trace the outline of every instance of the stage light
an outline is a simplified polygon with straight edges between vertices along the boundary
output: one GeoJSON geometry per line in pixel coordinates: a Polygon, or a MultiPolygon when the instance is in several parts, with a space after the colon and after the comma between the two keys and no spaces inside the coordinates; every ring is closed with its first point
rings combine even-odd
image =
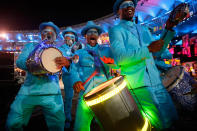
{"type": "Polygon", "coordinates": [[[23,40],[22,39],[21,34],[17,34],[16,36],[19,41],[23,40]]]}
{"type": "Polygon", "coordinates": [[[1,35],[0,33],[0,37],[5,38],[7,38],[7,34],[6,33],[2,33],[1,35]]]}

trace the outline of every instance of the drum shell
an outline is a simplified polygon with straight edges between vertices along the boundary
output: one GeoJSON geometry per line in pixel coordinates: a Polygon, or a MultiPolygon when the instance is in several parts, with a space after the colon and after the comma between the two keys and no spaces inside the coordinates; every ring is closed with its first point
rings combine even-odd
{"type": "Polygon", "coordinates": [[[51,72],[44,68],[43,64],[42,63],[41,57],[43,52],[44,52],[45,49],[53,48],[59,51],[63,57],[61,50],[60,52],[56,47],[50,45],[50,46],[43,47],[39,47],[39,48],[32,52],[28,58],[27,63],[26,61],[26,65],[28,69],[28,71],[35,75],[44,75],[48,74],[52,75],[59,72],[61,69],[59,71],[55,72],[51,72]]]}
{"type": "MultiPolygon", "coordinates": [[[[138,108],[136,103],[127,87],[124,88],[124,89],[117,94],[108,99],[107,100],[97,104],[90,106],[91,110],[92,110],[96,117],[101,123],[104,129],[104,130],[109,131],[113,130],[116,131],[124,130],[125,131],[138,130],[143,128],[145,122],[138,108]]],[[[150,130],[150,125],[148,126],[149,130],[150,130]]]]}
{"type": "Polygon", "coordinates": [[[26,63],[29,73],[30,72],[35,75],[40,75],[49,73],[51,72],[49,72],[43,68],[42,62],[40,58],[42,54],[43,50],[38,50],[34,52],[28,59],[26,63]]]}

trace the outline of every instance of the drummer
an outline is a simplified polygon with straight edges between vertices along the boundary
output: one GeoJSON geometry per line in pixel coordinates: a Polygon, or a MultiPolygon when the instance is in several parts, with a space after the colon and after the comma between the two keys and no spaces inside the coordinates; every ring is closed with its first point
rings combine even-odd
{"type": "Polygon", "coordinates": [[[138,25],[133,22],[133,18],[137,4],[138,0],[116,0],[114,7],[114,13],[118,15],[120,19],[120,24],[116,25],[109,30],[109,34],[112,52],[117,63],[121,68],[121,74],[126,76],[128,80],[130,85],[131,93],[134,92],[138,99],[138,104],[144,112],[144,116],[148,118],[153,126],[156,128],[161,129],[169,128],[173,121],[177,119],[177,113],[171,98],[165,88],[164,88],[160,79],[159,73],[155,65],[152,53],[155,53],[155,56],[160,56],[161,54],[167,46],[169,42],[173,37],[175,33],[172,28],[179,23],[170,21],[168,18],[166,25],[166,29],[163,34],[161,39],[155,42],[150,32],[146,26],[138,25]]]}
{"type": "MultiPolygon", "coordinates": [[[[25,44],[25,46],[16,62],[16,65],[21,69],[26,71],[27,75],[26,79],[24,83],[20,89],[15,99],[10,108],[10,111],[8,115],[6,126],[8,130],[22,130],[23,126],[27,126],[28,123],[30,118],[33,111],[36,106],[40,106],[41,107],[45,117],[46,123],[48,127],[49,130],[58,131],[64,131],[65,118],[63,102],[61,92],[59,85],[59,80],[57,75],[45,75],[39,76],[31,74],[28,70],[26,64],[28,57],[31,53],[39,44],[40,43],[27,43],[29,44],[25,44]]],[[[42,40],[48,39],[46,40],[48,40],[45,44],[53,44],[57,37],[59,33],[60,32],[58,27],[52,22],[43,22],[45,23],[41,23],[39,27],[41,35],[42,40]]],[[[59,57],[56,63],[59,68],[65,66],[68,68],[70,64],[68,60],[67,59],[63,57],[59,57]]]]}
{"type": "Polygon", "coordinates": [[[73,87],[75,91],[75,92],[79,93],[79,97],[77,109],[75,122],[74,126],[74,130],[79,131],[79,130],[84,131],[89,131],[90,129],[91,120],[93,119],[93,116],[84,102],[82,98],[83,94],[88,92],[97,86],[106,81],[109,79],[109,74],[110,74],[108,69],[103,66],[105,66],[101,60],[100,57],[104,57],[103,61],[106,63],[106,61],[111,60],[111,54],[110,49],[111,48],[102,46],[97,43],[99,36],[103,31],[103,29],[92,21],[88,21],[86,25],[82,30],[81,35],[85,37],[87,43],[85,48],[80,50],[77,50],[76,53],[79,57],[79,61],[76,65],[76,70],[78,70],[74,73],[72,73],[73,83],[73,87]]]}
{"type": "MultiPolygon", "coordinates": [[[[64,99],[65,115],[66,115],[65,128],[70,128],[71,120],[72,120],[71,115],[72,104],[72,100],[74,93],[74,91],[70,82],[68,82],[72,80],[72,77],[71,79],[70,74],[64,67],[62,71],[63,71],[62,79],[64,86],[65,95],[64,99]]],[[[78,36],[75,30],[72,29],[72,27],[68,27],[62,32],[62,36],[64,37],[64,44],[59,48],[64,48],[62,49],[66,50],[65,55],[69,57],[73,57],[75,51],[82,48],[82,44],[78,42],[78,36]]],[[[70,72],[72,72],[71,70],[70,72]]]]}

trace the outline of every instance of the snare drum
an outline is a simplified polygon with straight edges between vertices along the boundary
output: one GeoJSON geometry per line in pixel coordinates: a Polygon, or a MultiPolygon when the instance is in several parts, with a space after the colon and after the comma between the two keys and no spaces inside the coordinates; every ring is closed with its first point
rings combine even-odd
{"type": "Polygon", "coordinates": [[[189,93],[194,88],[191,85],[190,81],[191,79],[189,75],[185,72],[183,67],[179,66],[174,66],[176,67],[173,67],[165,73],[165,75],[162,82],[163,82],[163,84],[166,88],[172,97],[176,104],[178,103],[179,104],[185,109],[192,111],[196,108],[197,104],[197,94],[193,94],[183,95],[189,93]]]}
{"type": "Polygon", "coordinates": [[[137,106],[137,105],[129,91],[127,87],[126,81],[125,81],[123,76],[118,76],[98,86],[86,94],[84,96],[84,100],[86,103],[90,108],[101,123],[104,129],[105,130],[109,130],[118,131],[123,130],[121,131],[142,130],[150,130],[151,128],[148,119],[144,119],[141,114],[137,106]]]}
{"type": "Polygon", "coordinates": [[[52,46],[46,46],[48,47],[43,47],[39,48],[32,53],[29,57],[26,63],[29,73],[30,72],[35,75],[52,74],[54,74],[60,71],[62,69],[57,69],[56,62],[55,64],[55,59],[56,57],[60,57],[64,56],[62,54],[56,47],[52,46]]]}

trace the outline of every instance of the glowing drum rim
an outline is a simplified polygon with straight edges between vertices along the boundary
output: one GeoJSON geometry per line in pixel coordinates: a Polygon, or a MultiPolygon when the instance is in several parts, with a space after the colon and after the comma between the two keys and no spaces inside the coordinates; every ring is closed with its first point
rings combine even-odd
{"type": "Polygon", "coordinates": [[[132,96],[128,88],[127,89],[127,84],[123,76],[117,76],[119,77],[115,77],[112,79],[107,81],[96,87],[92,90],[86,94],[84,96],[84,100],[85,102],[89,107],[92,111],[96,117],[101,123],[104,129],[105,130],[109,130],[118,131],[122,130],[126,131],[135,130],[143,130],[141,131],[151,130],[151,126],[148,119],[143,118],[143,117],[140,112],[135,101],[132,96]]]}
{"type": "Polygon", "coordinates": [[[192,94],[184,95],[190,92],[193,88],[189,82],[190,81],[190,77],[188,73],[186,72],[182,66],[176,66],[171,68],[165,73],[165,75],[162,81],[164,86],[165,86],[167,90],[172,97],[175,103],[176,104],[174,105],[181,106],[182,109],[188,109],[186,110],[192,111],[196,109],[197,107],[197,94],[192,94]]]}
{"type": "Polygon", "coordinates": [[[29,57],[26,63],[29,72],[30,72],[35,75],[39,75],[50,74],[52,75],[57,73],[61,71],[61,67],[60,69],[57,69],[57,67],[55,63],[55,58],[64,56],[60,50],[53,46],[48,46],[50,47],[43,48],[39,48],[32,53],[29,57]]]}

